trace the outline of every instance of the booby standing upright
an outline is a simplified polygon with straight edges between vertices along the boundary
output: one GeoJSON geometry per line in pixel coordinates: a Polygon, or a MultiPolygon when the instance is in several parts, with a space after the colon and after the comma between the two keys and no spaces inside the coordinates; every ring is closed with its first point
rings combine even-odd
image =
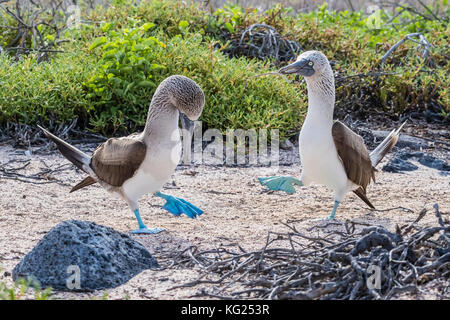
{"type": "Polygon", "coordinates": [[[334,207],[328,219],[334,219],[338,206],[343,200],[348,191],[352,191],[366,203],[369,207],[374,208],[366,195],[366,189],[372,178],[375,182],[375,167],[397,142],[399,133],[403,125],[389,134],[376,149],[369,154],[362,138],[342,123],[338,121],[333,121],[333,113],[335,101],[335,90],[333,73],[328,60],[320,51],[307,51],[300,55],[295,62],[279,70],[283,74],[289,74],[296,73],[304,76],[306,80],[308,93],[308,111],[299,136],[299,146],[302,168],[301,180],[291,177],[275,177],[259,178],[260,182],[273,190],[282,190],[288,193],[295,193],[294,185],[307,186],[313,182],[322,184],[334,190],[334,207]]]}
{"type": "Polygon", "coordinates": [[[135,233],[158,233],[164,229],[158,228],[148,229],[140,217],[138,199],[149,192],[168,201],[162,207],[177,216],[184,213],[191,218],[201,215],[203,211],[183,199],[164,194],[159,191],[173,173],[181,157],[181,146],[178,126],[179,114],[183,126],[189,133],[191,138],[194,126],[193,122],[201,115],[205,101],[204,93],[200,87],[192,80],[184,76],[177,75],[169,77],[161,82],[154,95],[150,104],[144,132],[120,138],[111,138],[96,148],[91,157],[57,137],[41,127],[47,137],[54,141],[60,152],[69,160],[89,176],[72,188],[72,192],[97,182],[108,191],[121,197],[128,203],[130,209],[134,212],[140,228],[130,232],[135,233]]]}

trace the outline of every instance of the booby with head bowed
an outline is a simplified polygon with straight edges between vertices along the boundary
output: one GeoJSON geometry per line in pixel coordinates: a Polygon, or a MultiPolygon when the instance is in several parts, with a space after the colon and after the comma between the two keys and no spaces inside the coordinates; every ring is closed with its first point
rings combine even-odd
{"type": "Polygon", "coordinates": [[[144,132],[120,138],[111,138],[96,148],[92,156],[88,155],[40,127],[48,138],[55,142],[58,149],[64,156],[89,176],[72,188],[72,192],[97,182],[108,191],[123,198],[135,214],[139,228],[131,233],[158,233],[164,229],[158,228],[148,229],[141,219],[138,203],[138,199],[149,192],[168,201],[162,207],[178,217],[183,213],[193,219],[204,212],[183,199],[161,193],[160,189],[173,173],[181,157],[181,147],[178,123],[180,116],[183,127],[189,132],[189,137],[192,137],[193,123],[201,115],[205,101],[204,93],[200,87],[192,80],[184,76],[176,75],[169,77],[161,82],[154,95],[150,104],[144,132]]]}
{"type": "Polygon", "coordinates": [[[366,203],[369,207],[374,208],[366,195],[366,189],[371,179],[375,181],[375,167],[394,146],[397,142],[402,125],[397,130],[393,130],[370,154],[361,137],[339,121],[333,121],[333,113],[335,102],[335,89],[333,72],[329,62],[325,55],[318,51],[308,51],[301,54],[295,62],[279,70],[280,74],[298,74],[305,77],[308,93],[308,110],[299,137],[299,147],[302,169],[300,180],[292,177],[275,177],[259,178],[260,182],[273,190],[282,190],[292,194],[296,191],[293,185],[306,186],[314,182],[331,188],[334,192],[334,207],[328,219],[334,219],[338,206],[343,200],[348,191],[352,191],[366,203]]]}

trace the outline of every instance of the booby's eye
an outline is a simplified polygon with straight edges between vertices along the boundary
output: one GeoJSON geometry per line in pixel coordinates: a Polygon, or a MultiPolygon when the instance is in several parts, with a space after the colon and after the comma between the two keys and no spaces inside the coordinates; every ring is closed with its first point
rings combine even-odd
{"type": "Polygon", "coordinates": [[[309,60],[308,65],[312,67],[314,63],[311,61],[310,62],[309,60]]]}

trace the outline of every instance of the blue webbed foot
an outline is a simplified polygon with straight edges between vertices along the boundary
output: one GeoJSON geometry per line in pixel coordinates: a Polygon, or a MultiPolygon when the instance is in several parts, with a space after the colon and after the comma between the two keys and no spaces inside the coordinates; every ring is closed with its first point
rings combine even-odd
{"type": "Polygon", "coordinates": [[[303,186],[303,185],[302,181],[292,177],[279,176],[275,176],[273,177],[259,178],[259,180],[261,184],[266,186],[271,190],[279,190],[284,191],[289,194],[291,194],[295,193],[295,190],[294,185],[303,186]]]}
{"type": "Polygon", "coordinates": [[[131,234],[156,234],[161,232],[165,230],[162,228],[154,227],[156,228],[150,228],[144,227],[142,228],[130,231],[131,234]]]}
{"type": "Polygon", "coordinates": [[[168,211],[174,215],[177,216],[181,215],[182,213],[186,214],[190,218],[195,218],[203,213],[202,210],[183,199],[169,195],[164,194],[159,192],[158,191],[155,195],[164,199],[167,201],[162,208],[168,211]]]}
{"type": "Polygon", "coordinates": [[[139,229],[130,231],[131,234],[156,234],[164,230],[163,228],[159,228],[157,227],[149,229],[146,226],[141,219],[139,209],[135,209],[134,212],[139,225],[139,229]]]}
{"type": "Polygon", "coordinates": [[[322,219],[326,221],[331,220],[335,220],[335,217],[337,209],[340,203],[341,202],[335,201],[333,209],[329,217],[322,219]]]}

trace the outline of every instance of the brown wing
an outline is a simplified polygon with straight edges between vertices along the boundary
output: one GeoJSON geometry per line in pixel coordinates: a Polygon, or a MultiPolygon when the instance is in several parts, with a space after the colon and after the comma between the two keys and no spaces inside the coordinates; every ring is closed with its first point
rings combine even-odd
{"type": "Polygon", "coordinates": [[[369,183],[371,178],[374,178],[374,174],[375,170],[372,165],[368,151],[361,136],[355,133],[341,122],[335,121],[332,128],[332,133],[339,157],[340,157],[345,169],[348,179],[361,187],[354,192],[365,202],[370,206],[373,207],[365,195],[366,193],[366,188],[369,183]]]}
{"type": "Polygon", "coordinates": [[[146,151],[146,146],[142,141],[131,137],[127,137],[123,138],[112,138],[103,143],[94,151],[90,165],[99,179],[113,186],[121,186],[125,181],[133,176],[141,164],[145,157],[146,151]]]}

